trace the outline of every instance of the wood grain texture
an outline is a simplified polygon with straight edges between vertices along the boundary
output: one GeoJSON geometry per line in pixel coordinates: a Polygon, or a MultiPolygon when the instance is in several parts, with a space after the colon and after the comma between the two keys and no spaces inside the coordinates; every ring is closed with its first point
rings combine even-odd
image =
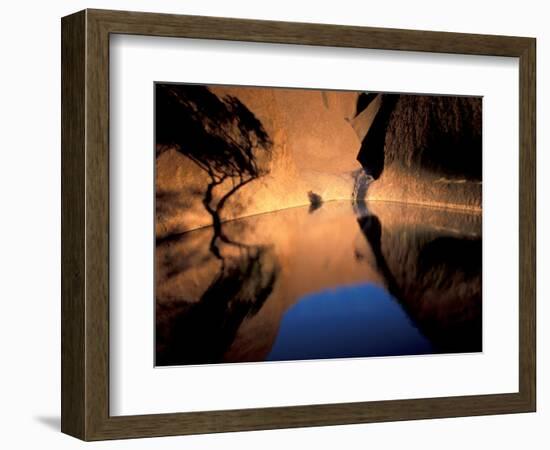
{"type": "Polygon", "coordinates": [[[62,254],[61,263],[62,267],[61,344],[62,360],[61,381],[62,385],[61,426],[62,431],[80,437],[84,434],[85,389],[84,382],[86,374],[84,360],[85,346],[84,335],[85,321],[84,308],[85,294],[84,290],[85,276],[85,210],[84,206],[85,188],[85,66],[84,62],[85,36],[85,12],[80,12],[62,19],[62,121],[61,140],[62,144],[61,179],[62,202],[61,206],[62,254]]]}
{"type": "Polygon", "coordinates": [[[239,19],[119,11],[87,10],[90,18],[100,21],[110,32],[126,34],[244,41],[255,42],[310,45],[429,52],[454,53],[477,55],[521,56],[526,44],[527,38],[472,34],[365,27],[239,19]]]}
{"type": "Polygon", "coordinates": [[[86,262],[87,266],[85,287],[86,291],[86,374],[86,431],[85,438],[89,439],[108,419],[109,350],[109,95],[109,33],[101,28],[102,22],[87,14],[86,63],[86,193],[85,197],[86,211],[86,262]]]}
{"type": "Polygon", "coordinates": [[[519,156],[520,160],[519,169],[519,269],[519,344],[520,392],[531,405],[533,412],[536,408],[536,43],[535,39],[530,39],[520,58],[520,88],[519,123],[520,129],[519,156]]]}
{"type": "Polygon", "coordinates": [[[387,421],[535,411],[536,402],[535,355],[535,39],[528,38],[278,22],[114,11],[87,10],[62,19],[62,360],[62,431],[85,440],[156,436],[387,421]],[[520,314],[519,393],[504,394],[237,410],[113,417],[109,415],[109,38],[111,33],[344,47],[520,57],[520,263],[520,314]]]}

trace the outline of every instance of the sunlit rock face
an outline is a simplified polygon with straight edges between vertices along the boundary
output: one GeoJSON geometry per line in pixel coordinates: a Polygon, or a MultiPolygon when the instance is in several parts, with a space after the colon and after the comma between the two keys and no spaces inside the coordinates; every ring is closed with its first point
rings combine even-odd
{"type": "Polygon", "coordinates": [[[235,153],[234,141],[239,143],[238,151],[252,156],[255,171],[245,171],[243,180],[238,170],[231,173],[212,189],[212,205],[216,204],[223,196],[244,181],[229,197],[219,212],[222,221],[275,210],[309,204],[309,191],[326,201],[351,198],[354,184],[354,173],[362,168],[357,159],[362,137],[361,132],[356,130],[358,121],[352,122],[355,116],[359,93],[295,89],[243,88],[235,87],[171,86],[157,86],[156,235],[161,237],[212,224],[212,218],[204,205],[207,186],[222,176],[218,173],[214,178],[209,171],[212,165],[215,173],[217,161],[201,161],[197,154],[206,149],[219,148],[219,155],[235,153]],[[181,135],[173,136],[175,129],[181,129],[181,135]]]}
{"type": "Polygon", "coordinates": [[[159,238],[228,220],[306,204],[314,197],[317,203],[343,199],[402,201],[429,205],[473,209],[481,208],[481,98],[386,94],[294,89],[183,85],[156,85],[157,112],[156,207],[156,234],[159,238]]]}
{"type": "Polygon", "coordinates": [[[368,195],[369,200],[385,200],[409,202],[439,206],[473,209],[481,209],[482,138],[482,99],[473,97],[458,97],[382,94],[379,111],[364,139],[358,157],[363,166],[376,180],[369,186],[368,195]]]}

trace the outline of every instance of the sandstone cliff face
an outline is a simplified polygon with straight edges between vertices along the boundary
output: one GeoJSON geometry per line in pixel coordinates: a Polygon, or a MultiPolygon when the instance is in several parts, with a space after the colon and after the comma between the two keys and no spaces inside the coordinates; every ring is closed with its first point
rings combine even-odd
{"type": "Polygon", "coordinates": [[[162,238],[212,224],[220,231],[221,223],[233,219],[307,204],[314,198],[317,205],[333,200],[386,200],[473,210],[481,209],[481,98],[386,94],[296,89],[182,85],[157,85],[156,236],[162,238]]]}
{"type": "MultiPolygon", "coordinates": [[[[222,221],[292,207],[309,204],[308,193],[313,192],[325,201],[351,198],[354,180],[353,173],[362,167],[356,159],[361,143],[351,121],[355,115],[358,93],[294,89],[243,88],[234,87],[209,87],[201,98],[184,99],[185,104],[176,106],[170,111],[171,119],[179,115],[191,116],[191,120],[183,124],[175,120],[170,126],[182,128],[182,135],[171,140],[167,133],[157,134],[156,191],[156,231],[158,238],[212,224],[212,218],[204,204],[207,187],[213,181],[210,172],[199,165],[192,154],[190,158],[186,147],[194,145],[199,153],[203,146],[213,145],[203,134],[219,132],[209,128],[217,123],[224,123],[229,132],[222,137],[228,141],[241,140],[244,126],[235,114],[249,115],[259,124],[269,140],[269,151],[258,151],[256,142],[252,142],[250,151],[254,156],[257,172],[251,180],[231,194],[219,212],[222,221]],[[239,110],[225,111],[223,103],[236,99],[239,103],[239,110]],[[204,128],[194,138],[186,135],[187,129],[195,127],[204,128]],[[206,99],[217,107],[205,105],[206,99]]],[[[238,174],[231,174],[212,190],[212,204],[214,205],[240,182],[238,174]]],[[[161,95],[176,97],[182,91],[184,96],[190,87],[176,87],[176,94],[169,92],[161,95]]],[[[157,91],[157,109],[166,109],[166,98],[161,105],[157,91]]],[[[157,124],[166,121],[166,117],[157,117],[157,124]]],[[[227,152],[221,147],[220,154],[227,152]]]]}
{"type": "Polygon", "coordinates": [[[384,95],[378,116],[363,141],[361,150],[358,157],[366,171],[370,171],[376,180],[368,188],[368,198],[372,200],[389,200],[458,208],[481,209],[482,133],[482,98],[409,95],[384,95]]]}

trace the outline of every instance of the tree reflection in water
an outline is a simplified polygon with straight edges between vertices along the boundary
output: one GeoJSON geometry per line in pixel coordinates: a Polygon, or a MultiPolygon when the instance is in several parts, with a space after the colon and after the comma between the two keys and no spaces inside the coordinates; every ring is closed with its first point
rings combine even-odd
{"type": "Polygon", "coordinates": [[[156,365],[202,364],[220,362],[233,341],[237,331],[244,319],[257,313],[271,293],[277,278],[279,268],[272,249],[268,246],[252,246],[240,245],[235,254],[223,257],[223,263],[219,265],[219,270],[210,284],[198,300],[181,298],[177,299],[178,307],[176,313],[170,315],[168,321],[157,321],[157,346],[156,365]]]}

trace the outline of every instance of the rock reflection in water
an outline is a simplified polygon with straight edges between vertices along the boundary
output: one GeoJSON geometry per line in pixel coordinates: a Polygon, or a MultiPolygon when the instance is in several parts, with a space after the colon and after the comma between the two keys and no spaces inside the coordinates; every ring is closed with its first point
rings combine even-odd
{"type": "Polygon", "coordinates": [[[402,355],[406,354],[481,351],[481,215],[400,204],[373,202],[358,209],[347,201],[326,203],[311,215],[308,207],[288,209],[224,223],[227,242],[221,244],[221,260],[208,250],[213,231],[211,227],[196,230],[156,243],[156,365],[173,365],[274,360],[402,355]],[[304,316],[304,311],[311,311],[310,319],[304,316]]]}

